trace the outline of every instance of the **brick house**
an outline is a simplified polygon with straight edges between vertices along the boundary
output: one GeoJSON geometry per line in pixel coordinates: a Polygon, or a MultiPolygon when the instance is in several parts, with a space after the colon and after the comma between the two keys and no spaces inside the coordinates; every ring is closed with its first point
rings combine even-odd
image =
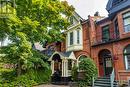
{"type": "Polygon", "coordinates": [[[71,69],[74,65],[75,63],[78,67],[78,64],[83,56],[89,57],[93,59],[98,68],[98,76],[101,77],[106,76],[110,76],[114,70],[115,78],[115,79],[120,81],[123,80],[128,81],[130,78],[130,0],[109,0],[107,5],[106,8],[109,14],[108,17],[102,17],[97,13],[93,16],[88,16],[87,20],[82,19],[75,11],[73,15],[70,19],[71,24],[68,28],[64,33],[65,37],[65,41],[52,43],[52,44],[47,45],[48,53],[50,56],[49,60],[51,63],[52,75],[54,74],[56,70],[60,70],[60,76],[64,79],[69,80],[69,77],[71,77],[71,69]]]}

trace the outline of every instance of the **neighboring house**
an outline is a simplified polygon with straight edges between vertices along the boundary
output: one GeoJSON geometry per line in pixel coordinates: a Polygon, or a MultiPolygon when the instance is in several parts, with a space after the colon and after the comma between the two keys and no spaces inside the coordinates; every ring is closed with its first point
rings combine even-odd
{"type": "MultiPolygon", "coordinates": [[[[109,1],[106,8],[109,13],[109,16],[106,18],[101,20],[93,21],[92,22],[95,22],[95,25],[91,25],[95,28],[94,31],[95,32],[96,32],[93,37],[91,36],[90,35],[91,43],[91,56],[94,60],[95,61],[98,68],[99,74],[99,76],[109,76],[112,72],[114,69],[116,80],[122,81],[120,80],[128,81],[130,78],[130,41],[130,0],[109,0],[109,1]]],[[[91,17],[89,18],[90,22],[91,22],[92,18],[91,17]]],[[[89,28],[92,30],[92,27],[89,28]]]]}
{"type": "MultiPolygon", "coordinates": [[[[79,16],[76,12],[73,13],[73,17],[72,15],[69,20],[70,20],[70,25],[67,29],[63,34],[65,35],[65,41],[59,42],[55,42],[51,44],[47,45],[46,49],[46,55],[47,53],[50,57],[49,60],[51,63],[52,75],[52,77],[54,73],[58,71],[60,72],[61,80],[62,81],[70,81],[71,77],[71,70],[74,65],[75,65],[79,66],[78,65],[80,61],[84,56],[86,57],[90,57],[90,46],[91,48],[90,43],[90,41],[88,25],[86,22],[89,22],[89,20],[85,20],[79,16]]],[[[92,17],[96,20],[96,19],[100,19],[103,17],[97,16],[92,17]]]]}
{"type": "Polygon", "coordinates": [[[105,18],[100,16],[97,12],[94,16],[88,16],[87,20],[82,19],[76,12],[73,15],[70,19],[71,24],[68,28],[66,32],[64,32],[66,39],[65,41],[51,44],[52,45],[48,45],[49,49],[52,47],[54,52],[52,53],[50,59],[48,60],[52,62],[51,63],[52,75],[58,70],[61,74],[62,79],[65,81],[65,80],[69,80],[69,77],[71,77],[71,69],[74,65],[75,63],[78,67],[78,64],[83,55],[84,56],[89,57],[93,59],[98,68],[98,76],[101,77],[106,77],[111,75],[113,71],[116,71],[112,74],[115,74],[115,80],[124,81],[128,81],[130,78],[130,0],[109,0],[106,8],[109,13],[109,16],[105,18]]]}

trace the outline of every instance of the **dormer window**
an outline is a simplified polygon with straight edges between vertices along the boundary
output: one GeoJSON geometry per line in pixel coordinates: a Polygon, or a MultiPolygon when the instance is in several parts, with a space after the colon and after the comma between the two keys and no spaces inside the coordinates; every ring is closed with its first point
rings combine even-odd
{"type": "Polygon", "coordinates": [[[130,11],[124,14],[123,15],[124,27],[124,32],[127,32],[125,33],[130,32],[130,11]]]}
{"type": "Polygon", "coordinates": [[[70,45],[73,45],[73,32],[71,32],[70,35],[70,45]]]}

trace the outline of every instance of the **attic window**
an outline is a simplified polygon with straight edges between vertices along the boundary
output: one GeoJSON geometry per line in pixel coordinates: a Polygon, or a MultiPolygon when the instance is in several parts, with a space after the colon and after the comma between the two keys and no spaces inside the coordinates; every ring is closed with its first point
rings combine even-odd
{"type": "Polygon", "coordinates": [[[73,17],[70,17],[70,23],[73,24],[74,22],[73,17]]]}
{"type": "Polygon", "coordinates": [[[113,0],[113,2],[112,6],[114,6],[119,4],[124,1],[127,1],[125,0],[113,0]]]}

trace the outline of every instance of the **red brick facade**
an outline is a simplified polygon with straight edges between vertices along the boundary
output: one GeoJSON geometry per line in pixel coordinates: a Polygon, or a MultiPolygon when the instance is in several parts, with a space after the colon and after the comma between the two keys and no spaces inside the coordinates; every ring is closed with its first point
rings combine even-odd
{"type": "MultiPolygon", "coordinates": [[[[82,33],[83,41],[83,50],[78,51],[74,51],[75,57],[78,59],[82,55],[84,55],[88,57],[91,57],[94,61],[98,68],[98,74],[99,76],[103,76],[105,75],[104,73],[108,74],[107,73],[107,70],[104,69],[104,59],[100,58],[100,52],[109,51],[110,55],[110,61],[108,58],[108,64],[109,63],[112,63],[111,66],[112,64],[111,68],[114,68],[117,81],[118,80],[128,80],[128,77],[130,77],[130,71],[128,70],[126,70],[124,58],[124,48],[128,45],[130,44],[130,32],[125,33],[124,30],[123,19],[122,14],[123,16],[123,13],[130,11],[130,9],[125,9],[127,10],[122,11],[118,13],[117,13],[115,17],[111,19],[107,18],[103,19],[102,18],[102,17],[97,16],[93,17],[89,16],[87,20],[81,22],[82,28],[83,35],[82,33]],[[106,42],[103,42],[102,39],[102,27],[106,25],[110,26],[109,27],[110,37],[110,41],[106,42]],[[119,38],[115,37],[114,27],[114,23],[116,19],[118,24],[119,30],[119,38]],[[102,19],[103,20],[98,21],[98,19],[102,19]]],[[[54,47],[57,47],[55,50],[63,52],[66,51],[66,42],[64,41],[59,45],[57,46],[57,44],[53,44],[54,47]]],[[[110,69],[108,68],[107,68],[105,69],[110,69]]],[[[110,70],[110,72],[109,75],[111,72],[110,70]]],[[[108,65],[109,68],[109,65],[109,64],[108,65]]]]}

